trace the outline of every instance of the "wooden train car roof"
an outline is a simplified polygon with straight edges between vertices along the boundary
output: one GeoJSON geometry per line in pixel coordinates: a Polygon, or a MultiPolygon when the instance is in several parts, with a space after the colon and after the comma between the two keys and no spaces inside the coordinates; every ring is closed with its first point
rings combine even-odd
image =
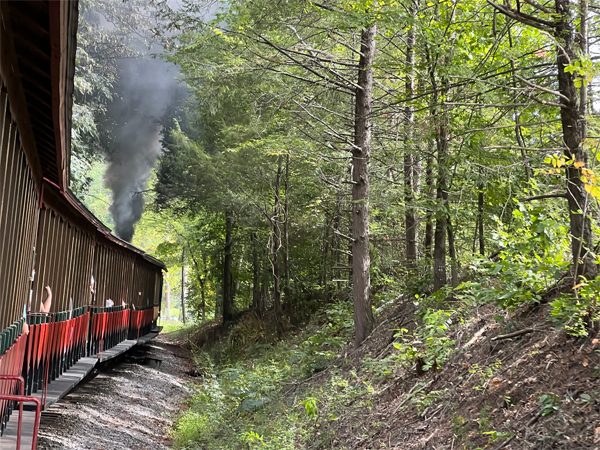
{"type": "Polygon", "coordinates": [[[78,14],[78,0],[0,0],[0,33],[2,80],[7,86],[12,112],[19,129],[23,147],[42,196],[47,190],[53,207],[72,223],[82,224],[82,220],[96,229],[98,233],[114,244],[135,253],[154,265],[166,270],[165,265],[142,250],[112,235],[110,230],[83,205],[69,190],[69,176],[71,141],[71,127],[78,14]]]}
{"type": "Polygon", "coordinates": [[[38,160],[42,176],[59,185],[63,190],[67,189],[70,155],[71,116],[75,60],[78,7],[78,1],[36,0],[2,1],[2,25],[7,31],[14,49],[11,68],[20,78],[26,111],[30,130],[23,130],[20,134],[31,133],[36,149],[29,149],[29,158],[38,160]]]}

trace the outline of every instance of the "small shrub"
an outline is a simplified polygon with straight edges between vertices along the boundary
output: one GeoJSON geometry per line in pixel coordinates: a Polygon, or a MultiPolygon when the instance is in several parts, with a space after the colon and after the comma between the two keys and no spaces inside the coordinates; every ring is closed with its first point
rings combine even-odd
{"type": "Polygon", "coordinates": [[[409,334],[407,329],[402,329],[394,336],[401,337],[405,340],[399,343],[394,343],[395,347],[400,350],[399,358],[410,363],[417,363],[417,372],[425,372],[431,369],[438,371],[454,347],[455,341],[450,339],[447,335],[448,328],[452,323],[451,319],[452,313],[444,310],[428,309],[423,315],[423,321],[422,325],[418,326],[413,334],[409,334]]]}
{"type": "Polygon", "coordinates": [[[577,336],[587,336],[590,328],[592,324],[600,319],[599,297],[600,295],[600,276],[590,282],[585,281],[574,287],[574,294],[562,294],[551,303],[551,313],[553,321],[559,325],[564,327],[570,335],[577,336]]]}

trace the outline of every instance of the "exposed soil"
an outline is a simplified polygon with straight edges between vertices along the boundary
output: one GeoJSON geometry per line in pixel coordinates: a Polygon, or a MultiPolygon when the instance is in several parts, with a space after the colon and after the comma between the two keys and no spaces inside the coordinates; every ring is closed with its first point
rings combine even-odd
{"type": "MultiPolygon", "coordinates": [[[[505,316],[504,324],[495,320],[506,313],[488,304],[472,312],[468,322],[453,332],[450,337],[456,341],[457,352],[438,373],[427,373],[418,377],[415,367],[408,371],[400,371],[378,388],[369,407],[349,407],[342,418],[320,428],[334,437],[329,444],[310,446],[316,448],[423,450],[484,449],[536,449],[600,450],[600,344],[590,338],[575,339],[556,329],[547,321],[548,311],[547,305],[505,316]],[[533,327],[532,332],[509,339],[491,340],[499,335],[533,327]]],[[[352,361],[349,367],[360,372],[362,358],[368,356],[377,360],[393,352],[394,330],[402,326],[410,329],[414,310],[411,302],[404,302],[386,313],[379,327],[358,351],[346,354],[352,361]]]]}
{"type": "Polygon", "coordinates": [[[104,366],[94,372],[88,379],[62,400],[42,414],[38,445],[38,449],[115,450],[169,449],[171,442],[169,432],[180,410],[181,401],[191,393],[186,384],[192,380],[187,374],[192,366],[189,353],[160,334],[159,337],[144,346],[136,347],[110,366],[104,366]]]}

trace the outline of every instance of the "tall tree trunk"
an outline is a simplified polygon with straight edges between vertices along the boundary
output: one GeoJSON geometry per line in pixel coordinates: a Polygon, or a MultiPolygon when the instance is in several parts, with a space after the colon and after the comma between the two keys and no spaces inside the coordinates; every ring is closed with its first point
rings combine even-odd
{"type": "Polygon", "coordinates": [[[257,312],[260,317],[262,313],[260,306],[260,298],[261,294],[260,289],[260,267],[258,251],[258,241],[257,236],[254,231],[251,235],[252,248],[253,262],[253,301],[252,306],[253,310],[257,312]]]}
{"type": "MultiPolygon", "coordinates": [[[[555,0],[556,12],[560,18],[556,26],[556,34],[560,44],[557,48],[557,75],[560,93],[564,96],[560,98],[561,106],[560,112],[563,135],[563,140],[566,146],[564,153],[567,158],[572,158],[577,161],[588,162],[588,152],[583,144],[586,117],[581,115],[581,110],[585,111],[585,106],[580,109],[577,90],[574,83],[574,75],[564,71],[565,67],[577,59],[575,52],[575,31],[570,9],[570,0],[555,0]]],[[[589,250],[593,248],[590,214],[590,202],[582,180],[580,170],[573,165],[569,165],[566,169],[567,196],[570,220],[571,244],[573,259],[573,270],[576,281],[579,275],[589,279],[596,277],[597,269],[592,255],[589,250]]]]}
{"type": "MultiPolygon", "coordinates": [[[[557,49],[557,77],[560,96],[560,117],[565,147],[564,154],[567,158],[588,164],[588,152],[583,142],[586,136],[587,126],[585,112],[587,108],[587,91],[583,91],[580,100],[574,80],[577,75],[566,72],[564,68],[577,60],[575,36],[576,32],[571,0],[555,0],[556,15],[553,24],[554,35],[558,42],[557,49]]],[[[599,273],[590,250],[593,246],[590,216],[590,202],[582,180],[580,170],[573,164],[566,167],[566,183],[568,210],[570,221],[571,245],[573,264],[574,283],[578,283],[581,276],[591,280],[599,273]]],[[[587,48],[587,0],[580,0],[579,11],[582,22],[580,47],[584,52],[587,48]]],[[[526,17],[519,12],[513,11],[509,14],[496,5],[496,9],[526,24],[531,24],[531,17],[526,17]]]]}
{"type": "Polygon", "coordinates": [[[364,29],[361,33],[361,53],[358,69],[358,86],[356,90],[355,107],[355,126],[353,154],[353,185],[352,194],[353,202],[352,206],[353,212],[352,226],[353,230],[352,261],[352,269],[355,334],[355,342],[357,346],[363,342],[373,329],[373,317],[370,298],[370,264],[369,241],[369,194],[370,184],[369,177],[371,136],[372,138],[371,119],[373,78],[374,73],[373,68],[375,52],[375,44],[376,26],[372,25],[364,29]]]}
{"type": "MultiPolygon", "coordinates": [[[[455,243],[455,237],[454,230],[451,218],[449,214],[447,216],[447,224],[448,246],[448,250],[451,262],[451,277],[452,287],[454,288],[458,286],[458,260],[456,252],[455,243]]],[[[446,198],[446,208],[448,208],[448,203],[446,198]]]]}
{"type": "Polygon", "coordinates": [[[280,265],[279,258],[281,247],[281,231],[280,227],[281,217],[281,182],[283,165],[282,162],[282,155],[280,154],[278,158],[278,166],[275,187],[274,215],[272,220],[273,236],[273,261],[272,265],[273,281],[273,290],[274,310],[275,314],[277,331],[280,338],[282,337],[283,331],[280,282],[280,265]]]}
{"type": "MultiPolygon", "coordinates": [[[[223,300],[222,302],[223,296],[223,291],[222,284],[221,280],[216,282],[215,291],[215,303],[214,314],[213,318],[216,319],[222,314],[223,300]],[[220,297],[221,301],[217,301],[220,297]]],[[[224,261],[220,261],[220,265],[222,265],[224,261]]]]}
{"type": "MultiPolygon", "coordinates": [[[[327,274],[332,267],[341,267],[342,261],[343,249],[340,248],[342,243],[340,237],[333,231],[329,233],[326,229],[326,251],[329,251],[332,260],[330,265],[329,259],[326,260],[326,272],[327,274]]],[[[331,223],[332,223],[331,230],[339,230],[341,221],[343,199],[337,198],[336,207],[332,214],[331,223]]],[[[332,270],[332,279],[340,280],[342,275],[340,269],[332,270]]],[[[328,285],[326,283],[325,288],[325,296],[328,300],[330,294],[328,285]]],[[[336,281],[338,292],[341,288],[341,281],[336,281]]]]}
{"type": "MultiPolygon", "coordinates": [[[[478,201],[478,222],[479,234],[479,249],[481,256],[485,256],[485,246],[484,225],[483,221],[484,217],[484,184],[482,180],[479,184],[478,201]]],[[[482,174],[482,170],[480,168],[480,178],[482,174]]]]}
{"type": "Polygon", "coordinates": [[[200,311],[201,315],[201,320],[204,321],[205,319],[205,282],[207,278],[206,257],[203,251],[202,254],[203,262],[204,266],[202,271],[195,256],[189,241],[188,242],[188,248],[190,256],[194,264],[196,277],[200,285],[201,301],[201,307],[200,311]]]}
{"type": "MultiPolygon", "coordinates": [[[[434,179],[433,172],[433,152],[432,143],[431,139],[428,143],[428,153],[426,163],[426,174],[425,178],[426,184],[426,196],[431,199],[433,192],[434,179]]],[[[424,257],[429,260],[432,256],[431,252],[433,241],[433,214],[431,210],[428,209],[426,221],[424,243],[424,257]]]]}
{"type": "Polygon", "coordinates": [[[165,318],[166,320],[170,320],[170,310],[171,306],[170,301],[170,284],[168,280],[165,280],[166,284],[165,301],[165,305],[166,313],[165,318]]]}
{"type": "Polygon", "coordinates": [[[434,269],[433,278],[434,290],[438,290],[446,285],[446,241],[448,212],[447,207],[447,171],[448,147],[448,114],[445,106],[440,102],[440,98],[445,97],[448,91],[446,78],[442,78],[439,84],[435,73],[438,66],[438,59],[433,60],[430,48],[425,47],[425,54],[427,61],[430,80],[432,88],[431,113],[435,130],[435,136],[437,155],[437,170],[435,220],[434,247],[434,269]]]}
{"type": "Polygon", "coordinates": [[[185,325],[186,321],[185,299],[186,297],[186,279],[185,254],[185,246],[182,250],[182,255],[181,259],[182,265],[182,280],[181,299],[181,303],[182,321],[185,325]]]}
{"type": "Polygon", "coordinates": [[[289,152],[286,156],[284,190],[284,202],[283,211],[284,215],[283,234],[283,242],[284,256],[283,260],[284,266],[284,299],[286,302],[290,302],[290,269],[289,246],[289,194],[290,186],[289,188],[290,178],[290,155],[289,152]]]}
{"type": "Polygon", "coordinates": [[[200,284],[201,300],[200,310],[201,314],[201,321],[204,322],[205,320],[205,303],[206,305],[205,296],[205,281],[203,277],[199,277],[198,279],[200,284]]]}
{"type": "Polygon", "coordinates": [[[232,281],[232,245],[233,223],[233,216],[231,212],[227,211],[225,214],[225,225],[226,230],[224,254],[223,277],[223,305],[222,309],[223,319],[223,323],[229,322],[233,318],[232,311],[233,302],[232,289],[233,285],[232,281]]]}
{"type": "MultiPolygon", "coordinates": [[[[589,11],[588,4],[588,0],[580,0],[579,5],[580,11],[580,20],[579,41],[581,53],[584,55],[589,55],[588,40],[588,24],[589,16],[588,18],[589,11]]],[[[585,84],[581,84],[580,91],[579,110],[581,121],[583,139],[587,138],[587,124],[588,102],[588,88],[585,84]]]]}
{"type": "Polygon", "coordinates": [[[436,213],[434,241],[434,290],[438,290],[446,285],[446,241],[448,212],[446,199],[447,197],[446,189],[447,182],[446,161],[448,156],[447,133],[445,114],[436,124],[437,129],[436,138],[438,161],[438,167],[436,197],[437,202],[436,213]]]}
{"type": "Polygon", "coordinates": [[[206,296],[205,287],[205,283],[208,279],[208,274],[209,272],[207,262],[207,258],[205,252],[202,253],[203,267],[203,278],[202,276],[203,281],[201,285],[201,294],[202,302],[201,306],[202,312],[202,321],[204,322],[206,319],[206,303],[205,294],[206,296]]]}
{"type": "Polygon", "coordinates": [[[415,157],[413,150],[414,109],[409,100],[413,97],[415,88],[414,75],[415,55],[414,57],[415,35],[414,26],[411,26],[408,33],[406,51],[406,64],[408,68],[408,72],[406,76],[406,97],[409,101],[409,103],[405,111],[405,120],[404,149],[405,153],[404,160],[404,183],[405,217],[406,249],[406,254],[407,266],[411,268],[415,267],[417,258],[417,226],[413,207],[415,186],[415,157]]]}

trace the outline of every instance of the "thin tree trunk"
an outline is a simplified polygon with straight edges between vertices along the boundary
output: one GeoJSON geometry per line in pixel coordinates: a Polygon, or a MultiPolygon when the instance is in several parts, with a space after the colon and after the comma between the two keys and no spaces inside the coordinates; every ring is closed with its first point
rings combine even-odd
{"type": "Polygon", "coordinates": [[[202,305],[201,303],[202,315],[202,321],[204,322],[206,319],[206,312],[205,287],[205,283],[208,279],[208,272],[207,258],[205,253],[203,251],[202,255],[203,263],[203,281],[201,285],[202,305]]]}
{"type": "Polygon", "coordinates": [[[326,227],[323,232],[323,256],[321,262],[321,268],[319,278],[319,285],[327,287],[328,277],[327,278],[328,266],[328,258],[330,250],[329,247],[329,231],[326,227]]]}
{"type": "Polygon", "coordinates": [[[165,318],[166,320],[170,320],[170,311],[171,307],[170,300],[170,284],[168,280],[166,280],[165,304],[166,313],[165,318]]]}
{"type": "MultiPolygon", "coordinates": [[[[583,55],[588,55],[589,51],[588,44],[588,13],[589,15],[588,6],[588,0],[580,0],[579,4],[580,10],[580,33],[579,31],[580,48],[583,55]]],[[[588,101],[588,88],[585,84],[581,84],[580,91],[579,110],[581,121],[580,121],[582,128],[582,135],[584,139],[587,137],[587,123],[588,101]]]]}
{"type": "MultiPolygon", "coordinates": [[[[215,293],[215,303],[214,314],[213,318],[216,319],[222,314],[223,301],[218,301],[219,298],[223,299],[223,291],[222,284],[221,280],[216,282],[215,293]]],[[[220,265],[222,265],[224,261],[220,261],[220,265]]]]}
{"type": "MultiPolygon", "coordinates": [[[[560,98],[561,105],[560,112],[564,142],[566,146],[565,157],[588,163],[588,153],[583,144],[585,129],[586,116],[582,117],[573,75],[565,71],[565,67],[576,60],[574,36],[575,31],[570,11],[570,0],[555,0],[556,12],[560,18],[556,26],[556,33],[561,45],[557,49],[557,74],[559,90],[564,97],[560,98]]],[[[589,250],[593,248],[591,225],[589,214],[590,206],[589,197],[584,188],[580,170],[573,165],[569,165],[566,169],[567,196],[570,219],[571,244],[573,259],[573,271],[576,280],[580,276],[590,279],[596,277],[597,269],[592,255],[589,250]]]]}
{"type": "Polygon", "coordinates": [[[253,262],[253,302],[252,306],[253,310],[257,312],[260,317],[262,313],[260,307],[260,298],[261,294],[260,289],[260,268],[258,250],[258,241],[256,233],[252,232],[251,235],[252,246],[253,262]]]}
{"type": "Polygon", "coordinates": [[[447,220],[449,216],[447,209],[447,173],[448,145],[448,116],[444,105],[440,105],[440,95],[446,95],[448,90],[446,81],[444,77],[439,84],[436,78],[437,59],[433,62],[430,51],[427,47],[425,51],[431,85],[433,90],[431,110],[435,131],[435,136],[437,155],[437,170],[435,219],[434,248],[434,270],[433,277],[434,291],[438,290],[446,285],[446,246],[447,220]]]}
{"type": "MultiPolygon", "coordinates": [[[[432,211],[428,209],[426,221],[424,244],[424,256],[426,259],[430,259],[432,255],[431,253],[433,241],[433,228],[432,211]]],[[[433,148],[431,148],[432,141],[429,141],[429,151],[427,156],[426,165],[426,196],[430,198],[432,197],[434,180],[433,173],[433,148]]]]}
{"type": "Polygon", "coordinates": [[[233,223],[233,218],[232,213],[228,211],[225,214],[225,220],[226,230],[224,254],[223,277],[223,305],[222,309],[223,319],[223,323],[230,322],[233,316],[232,311],[232,273],[231,269],[232,265],[232,245],[233,223]]]}
{"type": "Polygon", "coordinates": [[[372,25],[364,29],[361,33],[361,53],[358,69],[358,85],[355,102],[355,131],[353,152],[353,184],[352,195],[353,223],[352,267],[355,334],[355,342],[357,346],[363,342],[373,329],[373,317],[370,298],[370,264],[369,241],[369,194],[370,184],[369,177],[371,137],[372,133],[371,124],[372,90],[373,86],[376,26],[372,25]]]}
{"type": "Polygon", "coordinates": [[[206,260],[206,256],[202,253],[204,268],[203,267],[204,276],[202,272],[193,251],[189,241],[187,243],[190,256],[194,264],[196,276],[198,281],[200,285],[201,299],[201,320],[204,321],[205,317],[205,282],[207,278],[206,260]]]}
{"type": "Polygon", "coordinates": [[[445,118],[445,113],[442,118],[436,125],[438,130],[436,134],[436,139],[438,159],[438,170],[436,195],[437,207],[435,224],[434,245],[434,290],[438,290],[446,285],[446,239],[448,220],[448,216],[446,197],[447,196],[446,189],[447,180],[446,163],[448,154],[447,139],[447,130],[445,118]]]}
{"type": "MultiPolygon", "coordinates": [[[[417,228],[413,206],[414,201],[415,179],[415,156],[413,153],[412,145],[414,124],[414,109],[410,101],[405,112],[406,123],[404,145],[405,156],[404,157],[404,182],[405,216],[406,248],[406,254],[407,266],[410,268],[415,267],[417,258],[417,238],[416,234],[417,228]]],[[[408,33],[406,51],[406,64],[408,68],[408,72],[406,76],[406,97],[410,100],[414,94],[415,85],[414,78],[414,72],[415,58],[414,54],[415,38],[415,31],[412,25],[408,33]]]]}
{"type": "Polygon", "coordinates": [[[290,269],[289,246],[289,196],[290,186],[289,188],[290,180],[290,156],[289,152],[286,156],[284,190],[284,205],[283,210],[284,216],[283,239],[284,259],[283,257],[284,269],[284,300],[289,303],[290,299],[290,269]]]}
{"type": "Polygon", "coordinates": [[[201,296],[201,321],[204,322],[205,320],[205,285],[204,280],[201,276],[199,279],[201,296]]]}
{"type": "MultiPolygon", "coordinates": [[[[485,257],[485,246],[484,225],[483,221],[484,215],[484,184],[482,180],[479,185],[478,200],[478,209],[479,247],[480,254],[485,257]]],[[[480,176],[483,174],[480,168],[480,176]]]]}
{"type": "MultiPolygon", "coordinates": [[[[452,287],[455,288],[458,286],[458,260],[456,252],[455,243],[455,239],[454,230],[451,218],[449,214],[447,216],[447,224],[448,246],[448,251],[451,261],[451,277],[452,287]]],[[[448,203],[446,198],[446,207],[448,208],[448,203]]]]}
{"type": "Polygon", "coordinates": [[[278,158],[278,167],[275,186],[274,216],[271,222],[273,230],[273,261],[272,265],[273,281],[273,290],[274,310],[278,335],[281,339],[283,332],[282,312],[281,301],[280,278],[280,265],[279,258],[281,246],[281,232],[280,228],[281,216],[281,186],[282,170],[283,166],[281,153],[278,158]]]}
{"type": "Polygon", "coordinates": [[[185,246],[182,250],[182,255],[181,259],[182,265],[182,278],[181,301],[182,321],[185,325],[186,321],[186,312],[185,308],[186,288],[185,289],[186,282],[186,278],[185,255],[185,246]]]}
{"type": "MultiPolygon", "coordinates": [[[[332,232],[327,236],[326,247],[331,255],[333,267],[340,267],[343,253],[340,251],[342,242],[339,236],[332,232]]],[[[338,198],[334,212],[332,214],[332,230],[339,230],[343,206],[343,199],[338,198]]],[[[332,278],[335,279],[340,280],[342,275],[340,269],[332,271],[332,278]]],[[[329,299],[329,289],[327,284],[325,290],[326,294],[326,298],[329,299]]],[[[336,281],[338,292],[341,288],[341,281],[336,281]]],[[[327,265],[327,271],[329,271],[330,265],[327,265]]]]}

